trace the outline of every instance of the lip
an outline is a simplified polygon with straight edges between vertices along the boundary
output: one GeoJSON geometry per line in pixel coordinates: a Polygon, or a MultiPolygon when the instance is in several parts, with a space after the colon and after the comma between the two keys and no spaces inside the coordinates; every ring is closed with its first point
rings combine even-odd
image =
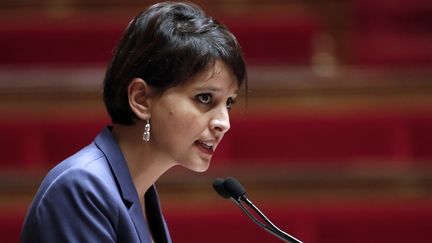
{"type": "Polygon", "coordinates": [[[214,146],[215,148],[214,144],[212,147],[208,147],[204,145],[202,141],[197,140],[195,143],[195,144],[199,150],[205,153],[205,154],[212,155],[214,152],[214,146]]]}

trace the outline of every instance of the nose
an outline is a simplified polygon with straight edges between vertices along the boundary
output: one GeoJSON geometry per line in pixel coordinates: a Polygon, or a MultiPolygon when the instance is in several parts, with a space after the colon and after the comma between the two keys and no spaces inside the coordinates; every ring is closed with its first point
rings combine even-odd
{"type": "Polygon", "coordinates": [[[228,110],[225,108],[216,113],[215,116],[211,119],[210,123],[210,127],[212,131],[216,131],[223,134],[223,133],[227,132],[230,128],[230,123],[228,110]]]}

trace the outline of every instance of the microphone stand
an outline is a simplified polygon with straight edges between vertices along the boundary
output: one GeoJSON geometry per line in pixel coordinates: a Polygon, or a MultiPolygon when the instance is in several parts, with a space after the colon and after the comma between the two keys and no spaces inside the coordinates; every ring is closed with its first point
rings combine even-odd
{"type": "Polygon", "coordinates": [[[268,232],[272,234],[282,240],[286,242],[297,243],[301,243],[303,242],[299,240],[280,229],[275,225],[249,200],[245,195],[241,195],[240,197],[236,199],[232,197],[231,198],[235,204],[237,204],[241,209],[251,220],[264,229],[268,232]],[[241,202],[243,202],[255,211],[261,218],[266,223],[263,223],[254,217],[244,206],[241,202]]]}

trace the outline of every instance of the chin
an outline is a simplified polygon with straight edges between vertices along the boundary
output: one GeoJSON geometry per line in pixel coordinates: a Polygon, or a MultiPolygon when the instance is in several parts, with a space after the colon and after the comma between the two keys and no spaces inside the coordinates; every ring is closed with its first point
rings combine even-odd
{"type": "Polygon", "coordinates": [[[191,171],[201,173],[207,171],[211,163],[211,156],[195,156],[197,157],[190,156],[192,157],[185,158],[181,160],[177,160],[176,164],[191,171]]]}
{"type": "Polygon", "coordinates": [[[207,167],[203,168],[201,168],[193,170],[195,172],[202,173],[207,171],[209,167],[208,165],[207,167]]]}
{"type": "Polygon", "coordinates": [[[202,173],[203,172],[207,171],[209,167],[210,163],[210,161],[206,163],[193,164],[185,165],[184,166],[184,167],[194,172],[202,173]]]}

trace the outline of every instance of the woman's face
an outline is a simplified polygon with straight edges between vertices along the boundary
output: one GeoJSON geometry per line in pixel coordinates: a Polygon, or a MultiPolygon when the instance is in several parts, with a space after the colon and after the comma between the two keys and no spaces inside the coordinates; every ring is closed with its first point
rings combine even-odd
{"type": "Polygon", "coordinates": [[[238,86],[236,80],[230,73],[223,62],[217,61],[214,67],[202,73],[192,80],[184,84],[169,89],[159,98],[152,101],[151,108],[151,143],[155,152],[164,158],[181,165],[191,170],[201,172],[207,170],[212,156],[223,136],[230,129],[229,110],[235,99],[238,93],[238,86]]]}

